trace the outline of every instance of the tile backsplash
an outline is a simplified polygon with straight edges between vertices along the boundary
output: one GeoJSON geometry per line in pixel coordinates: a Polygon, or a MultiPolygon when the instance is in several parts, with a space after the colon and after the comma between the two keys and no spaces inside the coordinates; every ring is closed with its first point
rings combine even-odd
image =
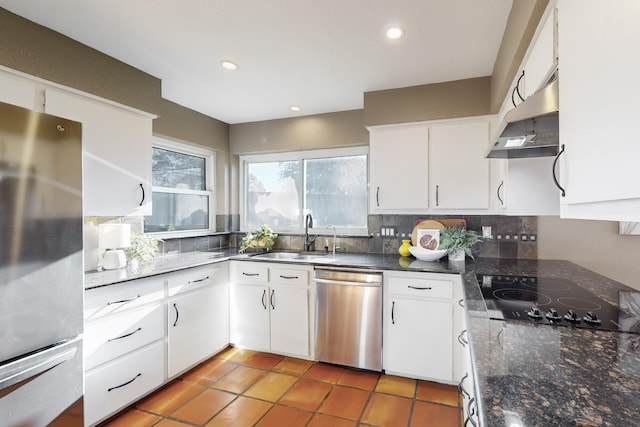
{"type": "MultiPolygon", "coordinates": [[[[491,227],[491,237],[483,238],[483,242],[477,246],[475,252],[477,257],[488,258],[514,258],[537,259],[537,216],[463,215],[368,215],[368,236],[338,236],[337,243],[340,252],[396,254],[402,240],[411,238],[411,234],[416,222],[422,219],[466,219],[468,229],[473,230],[482,235],[484,227],[491,227]]],[[[198,251],[240,246],[240,240],[246,234],[239,232],[240,215],[216,215],[216,227],[220,231],[213,235],[196,237],[164,239],[161,249],[164,254],[198,251]]],[[[98,224],[107,222],[130,223],[133,233],[141,233],[143,229],[143,217],[86,217],[85,222],[89,221],[98,224]]],[[[274,249],[286,249],[303,250],[303,236],[296,234],[284,234],[280,233],[274,249]]],[[[324,251],[326,237],[322,236],[316,240],[315,251],[324,251]]],[[[331,245],[332,236],[327,236],[331,245]]]]}

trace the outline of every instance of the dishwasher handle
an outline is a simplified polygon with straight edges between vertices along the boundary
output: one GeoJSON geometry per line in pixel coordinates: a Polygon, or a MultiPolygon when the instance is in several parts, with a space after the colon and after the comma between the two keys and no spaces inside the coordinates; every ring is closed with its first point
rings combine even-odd
{"type": "Polygon", "coordinates": [[[363,282],[347,281],[327,279],[315,278],[312,280],[317,283],[324,284],[331,284],[338,285],[353,286],[376,287],[380,287],[382,283],[376,282],[363,282]]]}

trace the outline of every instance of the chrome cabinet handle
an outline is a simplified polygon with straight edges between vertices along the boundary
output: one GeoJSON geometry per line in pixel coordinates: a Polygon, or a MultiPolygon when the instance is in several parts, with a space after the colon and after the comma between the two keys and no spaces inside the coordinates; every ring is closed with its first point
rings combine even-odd
{"type": "Polygon", "coordinates": [[[502,189],[504,185],[504,181],[502,180],[497,190],[497,197],[499,201],[501,206],[504,206],[504,202],[500,194],[500,190],[502,189]]]}
{"type": "Polygon", "coordinates": [[[561,149],[556,156],[553,163],[552,170],[552,175],[554,182],[557,187],[561,192],[561,196],[564,197],[566,196],[565,189],[560,185],[558,180],[556,176],[556,166],[558,161],[560,157],[564,152],[565,148],[565,144],[561,144],[561,149]]]}
{"type": "Polygon", "coordinates": [[[138,328],[132,332],[113,338],[108,339],[107,342],[109,342],[121,339],[126,338],[133,335],[138,332],[142,330],[142,328],[140,327],[138,328]]]}
{"type": "Polygon", "coordinates": [[[141,190],[142,196],[141,195],[141,200],[139,204],[139,206],[142,206],[145,200],[145,191],[143,183],[140,183],[139,185],[141,190]]]}
{"type": "Polygon", "coordinates": [[[264,289],[263,292],[262,299],[261,301],[263,306],[265,310],[267,309],[266,300],[266,289],[264,289]]]}
{"type": "Polygon", "coordinates": [[[175,328],[177,324],[179,319],[179,311],[176,303],[173,303],[173,306],[176,313],[176,318],[173,324],[173,325],[175,328]]]}
{"type": "Polygon", "coordinates": [[[141,297],[138,294],[136,297],[132,297],[132,298],[115,301],[111,301],[107,302],[107,305],[117,304],[121,304],[133,301],[141,297]]]}
{"type": "Polygon", "coordinates": [[[270,304],[272,309],[275,310],[274,297],[275,290],[272,290],[270,296],[270,304]]]}
{"type": "Polygon", "coordinates": [[[108,392],[125,386],[132,383],[133,382],[139,377],[143,374],[139,373],[135,376],[135,377],[128,381],[124,383],[117,386],[111,387],[107,389],[108,392]]]}

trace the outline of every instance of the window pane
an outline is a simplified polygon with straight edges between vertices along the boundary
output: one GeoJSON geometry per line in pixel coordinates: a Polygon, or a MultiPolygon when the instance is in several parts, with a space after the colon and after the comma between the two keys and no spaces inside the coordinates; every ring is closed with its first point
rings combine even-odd
{"type": "Polygon", "coordinates": [[[153,215],[145,217],[145,232],[177,231],[184,230],[200,230],[209,228],[209,196],[203,195],[169,193],[154,191],[152,196],[153,208],[153,215]]]}
{"type": "Polygon", "coordinates": [[[154,147],[152,161],[152,185],[161,187],[182,189],[199,190],[206,190],[206,181],[205,158],[176,152],[164,149],[154,147]]]}
{"type": "Polygon", "coordinates": [[[277,227],[298,227],[300,220],[300,204],[299,200],[300,178],[300,165],[298,161],[247,163],[246,168],[245,182],[246,194],[245,208],[247,219],[247,226],[253,227],[265,224],[277,227]]]}
{"type": "Polygon", "coordinates": [[[330,225],[347,228],[367,228],[367,159],[366,155],[305,160],[305,208],[312,213],[315,227],[324,227],[330,225]]]}

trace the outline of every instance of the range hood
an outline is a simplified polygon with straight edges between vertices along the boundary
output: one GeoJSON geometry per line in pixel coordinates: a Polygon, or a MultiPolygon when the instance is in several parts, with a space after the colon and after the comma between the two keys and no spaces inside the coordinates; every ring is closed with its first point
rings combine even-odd
{"type": "Polygon", "coordinates": [[[554,79],[543,88],[528,98],[505,115],[505,126],[488,154],[486,158],[524,158],[550,156],[557,156],[559,143],[558,132],[558,80],[554,79]]]}

